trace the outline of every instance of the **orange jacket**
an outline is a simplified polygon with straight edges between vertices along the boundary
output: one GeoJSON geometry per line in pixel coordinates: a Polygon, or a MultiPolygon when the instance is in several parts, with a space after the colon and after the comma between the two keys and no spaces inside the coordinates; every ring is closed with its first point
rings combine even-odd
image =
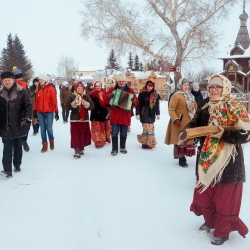
{"type": "Polygon", "coordinates": [[[22,88],[27,89],[27,85],[26,82],[25,82],[22,80],[15,79],[15,82],[19,84],[22,88]]]}
{"type": "Polygon", "coordinates": [[[58,107],[57,102],[56,91],[54,87],[50,85],[45,85],[44,87],[37,90],[36,95],[36,99],[34,107],[34,110],[37,112],[45,113],[50,112],[58,112],[58,107]]]}

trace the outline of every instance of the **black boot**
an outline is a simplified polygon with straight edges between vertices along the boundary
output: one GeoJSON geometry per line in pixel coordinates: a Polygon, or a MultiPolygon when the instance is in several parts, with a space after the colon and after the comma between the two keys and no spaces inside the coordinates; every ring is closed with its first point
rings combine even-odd
{"type": "Polygon", "coordinates": [[[127,152],[126,147],[126,141],[127,137],[120,137],[120,152],[124,154],[128,153],[127,152]]]}
{"type": "Polygon", "coordinates": [[[180,158],[179,159],[179,165],[184,168],[188,167],[188,166],[185,156],[180,158]]]}
{"type": "Polygon", "coordinates": [[[118,137],[112,137],[112,149],[111,153],[113,156],[117,154],[118,152],[118,137]]]}

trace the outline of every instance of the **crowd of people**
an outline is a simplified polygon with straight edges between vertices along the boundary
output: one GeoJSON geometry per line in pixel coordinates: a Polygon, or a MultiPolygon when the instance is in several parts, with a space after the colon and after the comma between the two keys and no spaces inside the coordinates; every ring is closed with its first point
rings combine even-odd
{"type": "MultiPolygon", "coordinates": [[[[223,75],[215,74],[210,77],[207,85],[208,97],[204,99],[200,91],[198,83],[193,83],[192,90],[189,90],[190,83],[186,78],[182,78],[178,81],[177,90],[170,98],[168,108],[170,118],[166,133],[165,144],[174,146],[173,158],[179,160],[179,167],[188,168],[187,157],[196,156],[196,174],[197,180],[192,203],[190,209],[195,215],[204,217],[204,222],[199,229],[200,232],[209,232],[214,229],[214,238],[211,243],[215,245],[221,245],[229,239],[229,232],[238,231],[243,238],[248,232],[248,228],[239,217],[242,195],[243,184],[245,180],[244,156],[241,144],[250,142],[250,120],[244,105],[235,98],[230,96],[231,88],[231,82],[223,75]],[[197,151],[194,139],[199,141],[197,151]],[[183,135],[193,135],[183,140],[183,135]]],[[[153,81],[148,80],[137,96],[133,88],[128,86],[125,73],[119,73],[107,89],[99,80],[86,86],[81,81],[77,82],[72,85],[65,80],[60,87],[60,99],[63,123],[67,123],[70,119],[70,131],[71,141],[70,146],[74,151],[73,158],[78,159],[84,155],[84,149],[93,142],[97,150],[108,144],[112,145],[111,155],[115,157],[119,153],[127,154],[126,142],[134,108],[136,117],[142,124],[142,134],[137,135],[138,142],[142,145],[142,149],[153,149],[157,144],[154,125],[155,121],[160,119],[160,98],[153,81]]],[[[29,131],[32,124],[34,137],[40,131],[42,146],[41,153],[48,152],[48,147],[54,151],[55,143],[53,132],[53,120],[59,121],[57,94],[56,89],[46,73],[34,78],[30,87],[23,81],[23,73],[15,67],[12,71],[1,72],[2,85],[0,89],[0,134],[3,144],[3,154],[2,159],[3,169],[2,174],[7,178],[12,177],[12,164],[16,173],[21,171],[22,154],[23,149],[28,153],[29,147],[27,140],[29,131]]]]}

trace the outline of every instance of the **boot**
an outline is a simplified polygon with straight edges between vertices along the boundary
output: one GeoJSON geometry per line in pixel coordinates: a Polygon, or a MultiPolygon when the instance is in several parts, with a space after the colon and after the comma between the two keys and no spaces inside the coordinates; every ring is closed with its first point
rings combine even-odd
{"type": "Polygon", "coordinates": [[[52,150],[54,150],[54,138],[50,139],[49,138],[50,148],[52,150]]]}
{"type": "Polygon", "coordinates": [[[48,147],[48,142],[42,142],[43,147],[41,151],[41,153],[43,153],[47,151],[48,147]]]}
{"type": "Polygon", "coordinates": [[[74,158],[77,159],[79,159],[81,156],[81,152],[79,148],[75,148],[74,150],[75,150],[74,158]]]}
{"type": "Polygon", "coordinates": [[[28,152],[30,148],[29,147],[27,143],[27,141],[23,141],[22,144],[24,151],[28,152]]]}
{"type": "Polygon", "coordinates": [[[229,236],[225,236],[227,237],[218,238],[214,237],[214,239],[210,242],[214,245],[222,245],[225,241],[229,240],[229,236]]]}
{"type": "Polygon", "coordinates": [[[128,153],[127,152],[126,147],[126,141],[127,137],[120,137],[120,152],[124,154],[128,153]]]}
{"type": "Polygon", "coordinates": [[[205,223],[204,224],[200,226],[199,231],[200,232],[204,232],[209,233],[210,231],[210,226],[205,223]]]}
{"type": "Polygon", "coordinates": [[[117,154],[118,152],[118,137],[112,137],[112,149],[111,153],[113,156],[117,154]]]}
{"type": "Polygon", "coordinates": [[[187,164],[185,156],[180,158],[179,159],[179,166],[184,167],[182,168],[187,168],[188,166],[188,164],[187,164]]]}

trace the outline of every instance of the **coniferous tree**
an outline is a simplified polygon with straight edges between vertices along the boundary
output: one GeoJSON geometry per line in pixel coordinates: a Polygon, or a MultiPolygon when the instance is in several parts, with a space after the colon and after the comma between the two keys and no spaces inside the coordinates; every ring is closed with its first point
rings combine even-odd
{"type": "Polygon", "coordinates": [[[32,65],[29,59],[27,58],[26,53],[22,44],[20,40],[16,34],[13,40],[13,38],[11,34],[9,34],[7,38],[7,47],[3,49],[1,53],[0,64],[0,70],[3,71],[12,71],[13,67],[15,66],[22,71],[23,75],[24,81],[27,82],[33,77],[32,65]]]}
{"type": "Polygon", "coordinates": [[[139,70],[142,71],[143,71],[143,66],[142,62],[140,62],[140,66],[139,70]]]}
{"type": "Polygon", "coordinates": [[[132,57],[132,53],[130,51],[128,61],[128,66],[132,71],[133,69],[133,67],[134,61],[132,57]]]}
{"type": "Polygon", "coordinates": [[[109,57],[107,61],[107,67],[106,65],[105,69],[112,69],[119,70],[121,68],[117,61],[116,57],[115,56],[113,48],[110,53],[109,57]]]}
{"type": "Polygon", "coordinates": [[[139,71],[140,69],[140,64],[138,55],[136,55],[134,61],[134,69],[135,71],[139,71]]]}

